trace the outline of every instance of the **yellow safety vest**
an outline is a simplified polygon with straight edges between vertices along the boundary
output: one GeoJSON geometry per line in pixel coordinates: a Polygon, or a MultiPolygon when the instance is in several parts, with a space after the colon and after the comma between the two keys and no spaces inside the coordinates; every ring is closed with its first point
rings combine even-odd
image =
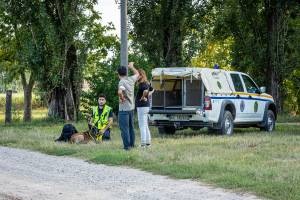
{"type": "Polygon", "coordinates": [[[104,129],[107,126],[109,122],[108,121],[110,111],[111,113],[112,108],[106,105],[105,105],[103,109],[103,111],[100,117],[99,115],[99,111],[98,106],[94,106],[93,109],[93,125],[97,127],[99,131],[100,130],[104,129]]]}

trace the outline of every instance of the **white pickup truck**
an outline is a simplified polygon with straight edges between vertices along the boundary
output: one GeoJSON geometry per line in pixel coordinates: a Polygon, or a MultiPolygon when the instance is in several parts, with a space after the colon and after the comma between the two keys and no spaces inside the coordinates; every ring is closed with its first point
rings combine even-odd
{"type": "Polygon", "coordinates": [[[273,97],[265,93],[266,87],[259,88],[253,80],[245,73],[233,71],[227,71],[219,69],[199,68],[156,68],[152,70],[152,85],[155,90],[152,96],[150,113],[149,111],[150,124],[158,127],[160,133],[174,134],[176,130],[187,128],[191,128],[196,130],[204,127],[208,127],[209,131],[219,132],[220,134],[231,135],[234,127],[257,127],[264,131],[272,132],[275,128],[275,123],[277,115],[276,108],[273,97]]]}

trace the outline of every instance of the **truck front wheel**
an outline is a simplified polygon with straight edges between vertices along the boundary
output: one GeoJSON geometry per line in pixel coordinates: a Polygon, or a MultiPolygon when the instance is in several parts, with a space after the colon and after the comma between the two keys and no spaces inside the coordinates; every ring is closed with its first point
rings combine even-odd
{"type": "Polygon", "coordinates": [[[267,115],[264,121],[264,127],[261,127],[261,131],[263,131],[272,132],[275,128],[275,116],[273,111],[272,110],[268,110],[267,113],[267,115]]]}

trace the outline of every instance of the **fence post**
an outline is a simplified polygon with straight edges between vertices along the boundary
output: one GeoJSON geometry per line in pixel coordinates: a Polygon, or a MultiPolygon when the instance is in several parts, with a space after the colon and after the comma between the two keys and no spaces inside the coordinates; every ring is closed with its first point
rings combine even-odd
{"type": "Polygon", "coordinates": [[[6,93],[6,105],[5,120],[5,124],[11,123],[12,121],[12,90],[7,90],[6,93]]]}

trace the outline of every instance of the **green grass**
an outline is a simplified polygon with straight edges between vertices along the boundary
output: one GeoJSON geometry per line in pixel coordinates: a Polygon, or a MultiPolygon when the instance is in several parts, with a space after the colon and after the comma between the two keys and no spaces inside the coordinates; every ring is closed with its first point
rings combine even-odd
{"type": "MultiPolygon", "coordinates": [[[[112,165],[124,165],[176,178],[187,178],[208,183],[213,185],[240,191],[252,192],[259,196],[277,200],[288,199],[295,200],[300,198],[300,125],[287,125],[283,124],[277,125],[277,131],[271,134],[260,132],[256,129],[237,129],[232,137],[227,137],[207,134],[206,130],[197,131],[185,130],[180,132],[173,136],[162,137],[158,135],[156,129],[152,129],[153,143],[152,147],[148,149],[136,148],[128,152],[122,150],[122,144],[119,131],[117,127],[113,127],[112,141],[96,145],[92,143],[85,145],[73,145],[64,143],[60,144],[54,143],[53,140],[58,137],[62,129],[63,123],[41,121],[30,124],[18,123],[7,126],[0,126],[0,145],[5,146],[28,149],[41,152],[52,155],[77,157],[91,162],[112,165]]],[[[87,127],[83,121],[75,124],[78,129],[82,131],[87,127]]],[[[135,142],[139,143],[139,138],[137,137],[135,142]]]]}

